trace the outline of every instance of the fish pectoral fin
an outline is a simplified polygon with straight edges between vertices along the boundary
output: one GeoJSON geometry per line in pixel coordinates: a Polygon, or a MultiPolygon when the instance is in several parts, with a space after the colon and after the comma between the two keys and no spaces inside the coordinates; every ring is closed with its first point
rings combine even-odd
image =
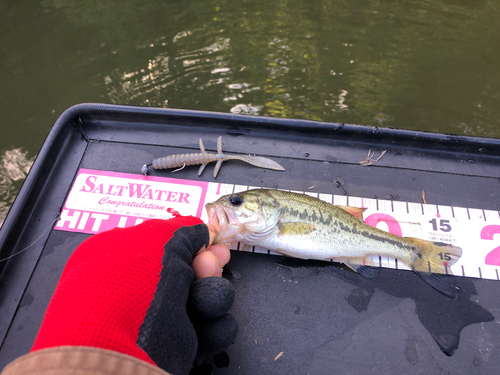
{"type": "Polygon", "coordinates": [[[337,207],[345,211],[363,221],[364,221],[363,214],[366,209],[367,208],[362,208],[346,206],[341,206],[337,205],[336,207],[337,207]]]}
{"type": "Polygon", "coordinates": [[[280,230],[279,234],[280,236],[287,235],[305,235],[310,233],[316,230],[316,226],[312,224],[308,223],[294,222],[284,222],[286,223],[281,223],[279,224],[280,230]]]}
{"type": "Polygon", "coordinates": [[[340,261],[357,273],[365,278],[370,279],[377,277],[380,272],[380,267],[375,264],[374,262],[367,258],[353,258],[349,259],[340,260],[340,261]]]}

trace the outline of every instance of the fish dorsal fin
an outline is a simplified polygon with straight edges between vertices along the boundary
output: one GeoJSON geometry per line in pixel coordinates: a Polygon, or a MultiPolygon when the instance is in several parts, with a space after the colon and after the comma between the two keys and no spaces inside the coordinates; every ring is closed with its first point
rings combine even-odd
{"type": "Polygon", "coordinates": [[[363,213],[366,209],[367,208],[362,208],[347,206],[342,206],[339,205],[335,206],[345,211],[361,220],[365,220],[363,218],[363,213]]]}
{"type": "Polygon", "coordinates": [[[279,234],[280,236],[287,235],[304,235],[308,234],[312,232],[316,229],[316,226],[312,224],[308,223],[296,222],[287,222],[285,223],[281,223],[280,226],[280,230],[279,234]]]}

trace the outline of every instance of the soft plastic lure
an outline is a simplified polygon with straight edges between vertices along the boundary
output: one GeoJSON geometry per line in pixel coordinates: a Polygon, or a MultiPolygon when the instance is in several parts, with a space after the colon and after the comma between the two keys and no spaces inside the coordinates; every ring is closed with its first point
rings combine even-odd
{"type": "Polygon", "coordinates": [[[280,164],[270,159],[264,157],[247,155],[225,155],[222,151],[222,140],[219,136],[217,143],[217,154],[209,153],[206,152],[201,137],[198,144],[202,153],[175,154],[153,160],[151,164],[144,164],[141,170],[144,175],[147,175],[148,166],[153,166],[154,169],[162,169],[179,168],[172,172],[174,172],[184,168],[186,166],[196,165],[201,164],[197,175],[201,175],[207,164],[213,161],[217,161],[213,175],[215,179],[223,161],[232,160],[240,160],[258,167],[263,168],[277,170],[286,170],[280,164]]]}

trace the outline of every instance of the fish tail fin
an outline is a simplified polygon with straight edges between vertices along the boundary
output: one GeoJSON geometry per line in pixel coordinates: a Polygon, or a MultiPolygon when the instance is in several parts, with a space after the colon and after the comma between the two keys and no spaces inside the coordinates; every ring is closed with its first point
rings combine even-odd
{"type": "Polygon", "coordinates": [[[415,271],[446,274],[451,274],[449,267],[456,263],[462,255],[462,248],[453,245],[440,242],[434,242],[413,238],[409,238],[418,249],[416,258],[412,266],[415,271]]]}
{"type": "Polygon", "coordinates": [[[441,274],[453,275],[449,267],[458,261],[462,254],[462,248],[453,245],[439,242],[435,242],[412,238],[408,238],[415,244],[418,249],[417,255],[412,268],[423,280],[438,291],[449,297],[456,298],[458,294],[454,279],[441,274]]]}

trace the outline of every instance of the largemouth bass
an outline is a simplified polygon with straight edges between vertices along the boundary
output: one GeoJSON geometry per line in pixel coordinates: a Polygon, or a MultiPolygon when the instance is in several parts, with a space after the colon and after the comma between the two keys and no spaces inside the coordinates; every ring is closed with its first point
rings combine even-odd
{"type": "Polygon", "coordinates": [[[336,206],[307,195],[269,189],[257,189],[224,196],[213,203],[205,204],[210,223],[222,227],[215,242],[228,242],[237,241],[245,244],[263,247],[288,256],[302,259],[331,260],[341,262],[362,275],[368,277],[373,273],[368,266],[376,266],[368,256],[386,256],[398,259],[410,267],[432,286],[444,294],[453,297],[456,293],[455,286],[447,284],[436,273],[451,274],[449,267],[458,261],[462,254],[462,249],[453,245],[394,235],[368,225],[362,219],[363,208],[336,206]]]}

